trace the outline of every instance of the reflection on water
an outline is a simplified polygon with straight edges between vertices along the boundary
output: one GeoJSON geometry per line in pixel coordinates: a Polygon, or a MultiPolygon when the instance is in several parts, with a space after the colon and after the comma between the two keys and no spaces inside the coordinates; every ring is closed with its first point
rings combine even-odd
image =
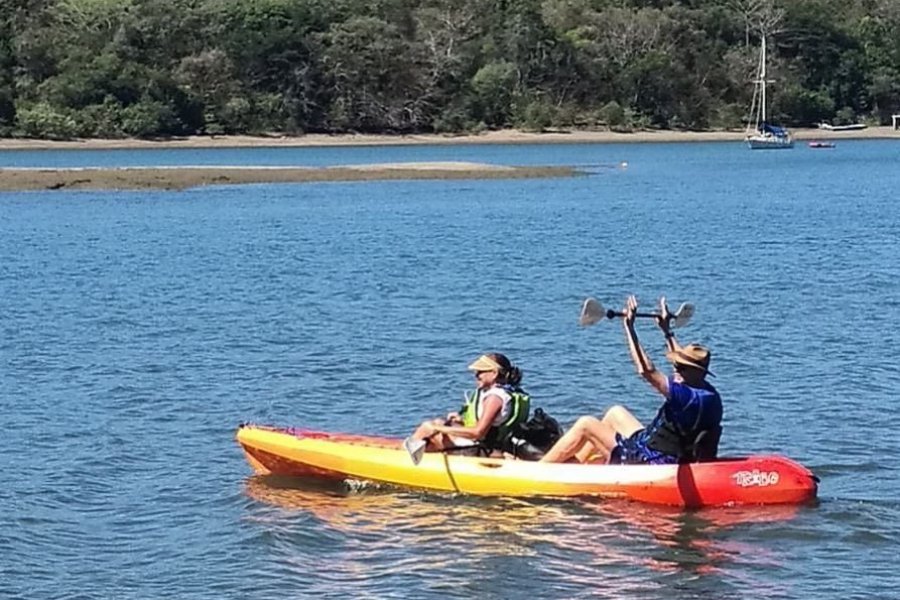
{"type": "Polygon", "coordinates": [[[585,505],[601,518],[618,524],[632,535],[642,536],[656,545],[636,561],[644,567],[660,573],[664,580],[675,578],[691,582],[690,587],[696,591],[704,591],[712,597],[721,597],[721,590],[740,573],[740,589],[753,590],[756,596],[769,598],[790,596],[790,590],[776,580],[760,577],[747,577],[743,570],[732,567],[752,565],[763,569],[781,566],[780,558],[763,545],[746,543],[727,538],[727,529],[762,523],[786,523],[796,517],[800,509],[796,506],[734,507],[687,511],[676,508],[651,506],[625,502],[593,503],[585,505]]]}
{"type": "Polygon", "coordinates": [[[245,490],[250,497],[266,504],[293,511],[300,511],[320,522],[321,527],[347,534],[403,535],[404,539],[413,544],[437,542],[450,546],[469,547],[475,552],[518,553],[522,548],[515,540],[543,541],[539,527],[554,523],[563,523],[569,518],[563,506],[552,503],[539,504],[511,498],[491,499],[463,496],[426,494],[379,487],[375,484],[362,486],[336,482],[302,482],[296,479],[271,476],[253,476],[246,481],[245,490]]]}
{"type": "Polygon", "coordinates": [[[332,589],[337,580],[357,593],[380,593],[413,576],[439,572],[453,574],[434,584],[435,592],[457,579],[475,592],[507,590],[511,571],[549,583],[563,597],[583,595],[594,597],[653,597],[674,585],[717,597],[737,583],[743,590],[752,589],[767,597],[783,597],[790,591],[764,574],[765,568],[777,566],[780,558],[761,546],[728,540],[728,529],[755,523],[787,521],[797,515],[797,507],[729,508],[693,512],[631,503],[536,499],[486,498],[413,492],[375,486],[304,482],[293,478],[258,476],[245,480],[246,495],[276,511],[253,516],[259,525],[284,542],[277,547],[283,565],[304,565],[312,552],[325,553],[339,575],[338,580],[323,574],[311,589],[332,589]],[[747,580],[747,565],[759,571],[759,580],[747,580]],[[308,539],[310,531],[319,531],[314,540],[308,539]],[[735,565],[743,566],[736,579],[735,565]],[[384,561],[384,555],[393,555],[394,560],[384,561]]]}

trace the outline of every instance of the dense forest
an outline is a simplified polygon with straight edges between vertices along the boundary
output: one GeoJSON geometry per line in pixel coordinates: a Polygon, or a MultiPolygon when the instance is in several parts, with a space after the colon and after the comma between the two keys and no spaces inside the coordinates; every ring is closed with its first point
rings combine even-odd
{"type": "Polygon", "coordinates": [[[900,112],[900,0],[281,0],[0,0],[0,135],[61,139],[77,137],[152,137],[203,134],[338,132],[468,132],[491,128],[719,129],[743,127],[748,116],[762,35],[769,41],[770,115],[789,126],[864,121],[873,124],[890,123],[890,114],[900,112]]]}

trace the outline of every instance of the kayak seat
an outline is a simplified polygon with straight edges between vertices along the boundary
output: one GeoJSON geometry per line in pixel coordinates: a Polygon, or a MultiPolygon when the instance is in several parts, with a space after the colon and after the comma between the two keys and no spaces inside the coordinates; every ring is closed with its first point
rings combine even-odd
{"type": "Polygon", "coordinates": [[[443,453],[460,456],[483,457],[487,457],[491,455],[491,450],[478,442],[470,444],[457,445],[443,449],[443,453]]]}
{"type": "Polygon", "coordinates": [[[519,459],[529,461],[537,461],[544,456],[545,452],[544,450],[523,439],[513,437],[505,451],[513,457],[519,459]]]}
{"type": "Polygon", "coordinates": [[[705,462],[717,460],[718,448],[722,431],[722,426],[715,426],[715,427],[701,431],[696,437],[691,448],[691,452],[693,460],[689,462],[705,462]]]}

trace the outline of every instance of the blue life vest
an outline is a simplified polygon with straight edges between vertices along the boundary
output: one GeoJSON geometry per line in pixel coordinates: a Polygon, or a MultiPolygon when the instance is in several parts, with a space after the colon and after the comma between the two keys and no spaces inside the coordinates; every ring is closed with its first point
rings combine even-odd
{"type": "Polygon", "coordinates": [[[698,460],[715,458],[721,433],[721,402],[715,389],[706,389],[690,388],[694,391],[697,402],[696,415],[690,422],[678,422],[673,413],[675,409],[668,401],[661,407],[651,424],[647,427],[642,436],[645,446],[650,449],[676,458],[680,462],[692,462],[698,460]]]}

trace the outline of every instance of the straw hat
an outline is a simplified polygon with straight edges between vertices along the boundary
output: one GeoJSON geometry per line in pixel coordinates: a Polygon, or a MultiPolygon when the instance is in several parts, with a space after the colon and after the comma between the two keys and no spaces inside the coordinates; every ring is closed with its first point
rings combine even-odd
{"type": "Polygon", "coordinates": [[[701,370],[710,375],[714,375],[708,368],[710,360],[710,353],[708,349],[698,344],[689,344],[676,350],[667,352],[666,357],[672,364],[681,365],[701,370]]]}

